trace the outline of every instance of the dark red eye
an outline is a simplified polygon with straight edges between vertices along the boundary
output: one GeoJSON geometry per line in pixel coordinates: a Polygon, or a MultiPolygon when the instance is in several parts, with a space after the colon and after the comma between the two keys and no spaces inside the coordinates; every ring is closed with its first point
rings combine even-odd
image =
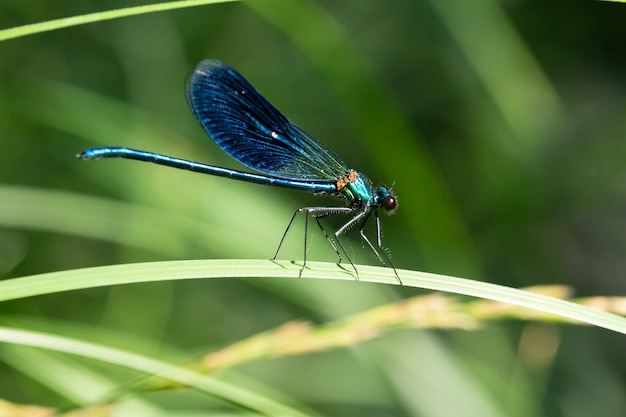
{"type": "Polygon", "coordinates": [[[387,195],[383,200],[382,205],[383,209],[387,210],[388,211],[393,211],[397,206],[397,201],[395,197],[391,195],[387,195]]]}

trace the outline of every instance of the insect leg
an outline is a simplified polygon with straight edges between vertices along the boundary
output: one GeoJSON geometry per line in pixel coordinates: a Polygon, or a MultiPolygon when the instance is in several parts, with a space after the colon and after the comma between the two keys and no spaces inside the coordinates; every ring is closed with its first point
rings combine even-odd
{"type": "Polygon", "coordinates": [[[302,211],[299,209],[294,212],[294,213],[290,221],[289,222],[287,227],[280,241],[276,252],[272,260],[276,260],[278,256],[280,250],[288,233],[298,213],[302,211]]]}
{"type": "MultiPolygon", "coordinates": [[[[300,273],[300,277],[306,265],[307,250],[308,242],[309,217],[315,218],[316,222],[324,234],[327,240],[333,249],[337,254],[339,258],[339,262],[343,259],[339,251],[326,231],[319,220],[320,218],[333,216],[334,215],[343,214],[352,212],[354,209],[350,207],[302,207],[295,211],[282,237],[275,255],[273,259],[276,259],[287,235],[298,213],[305,213],[305,220],[304,247],[303,265],[300,273]]],[[[348,255],[342,247],[342,250],[347,257],[348,255]]],[[[353,265],[352,261],[349,262],[353,265]]]]}
{"type": "Polygon", "coordinates": [[[364,232],[365,225],[369,217],[369,213],[364,219],[359,232],[363,240],[368,244],[379,260],[383,265],[388,265],[392,268],[397,279],[402,286],[403,284],[389,256],[386,251],[382,246],[382,237],[379,214],[377,210],[374,210],[375,221],[376,225],[376,246],[374,246],[364,232]]]}
{"type": "Polygon", "coordinates": [[[352,266],[356,274],[356,278],[358,281],[359,277],[358,272],[355,265],[341,241],[340,236],[364,218],[366,219],[369,215],[370,209],[366,207],[366,209],[357,214],[339,229],[334,233],[335,239],[348,260],[352,266]]]}

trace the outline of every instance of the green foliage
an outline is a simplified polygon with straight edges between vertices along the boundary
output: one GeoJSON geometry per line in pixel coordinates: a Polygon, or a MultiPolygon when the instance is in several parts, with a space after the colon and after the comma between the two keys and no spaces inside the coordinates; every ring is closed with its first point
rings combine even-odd
{"type": "MultiPolygon", "coordinates": [[[[626,367],[624,336],[601,329],[564,324],[564,316],[624,333],[623,311],[624,272],[624,162],[626,155],[623,6],[606,2],[578,2],[565,6],[525,0],[454,2],[430,0],[388,3],[368,1],[329,2],[261,0],[195,7],[217,1],[174,2],[105,11],[90,3],[3,2],[0,12],[0,86],[0,274],[7,279],[0,283],[0,401],[0,414],[41,411],[17,406],[27,404],[94,415],[330,415],[623,416],[626,367]],[[277,279],[298,276],[299,261],[268,262],[295,207],[321,203],[319,198],[127,161],[78,162],[73,155],[91,145],[124,145],[226,166],[238,167],[206,137],[187,108],[182,90],[185,76],[197,62],[208,57],[221,59],[239,70],[284,113],[338,151],[348,163],[375,181],[392,184],[400,199],[398,214],[383,219],[384,237],[406,285],[401,289],[388,269],[360,266],[361,282],[354,281],[350,269],[312,261],[304,277],[341,279],[277,279]],[[579,295],[609,295],[575,303],[511,288],[555,283],[568,285],[579,295]],[[556,314],[562,318],[485,301],[427,298],[408,303],[417,294],[414,286],[497,300],[556,314]],[[414,327],[448,329],[445,333],[425,332],[414,327]],[[202,258],[231,260],[181,261],[202,258]]],[[[291,232],[280,259],[303,259],[300,229],[291,232]]],[[[310,259],[333,261],[333,254],[319,233],[311,238],[310,259]]],[[[353,235],[354,254],[360,263],[374,263],[353,235]]]]}

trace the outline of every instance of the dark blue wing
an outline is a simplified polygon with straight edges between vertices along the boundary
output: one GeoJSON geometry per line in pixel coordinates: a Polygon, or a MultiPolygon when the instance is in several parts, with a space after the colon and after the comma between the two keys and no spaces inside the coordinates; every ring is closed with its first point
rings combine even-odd
{"type": "Polygon", "coordinates": [[[217,60],[205,60],[196,66],[187,83],[187,97],[191,108],[199,122],[218,145],[238,161],[252,169],[271,176],[295,180],[314,180],[332,181],[345,175],[347,167],[341,158],[323,144],[290,121],[262,96],[235,70],[217,60]]]}

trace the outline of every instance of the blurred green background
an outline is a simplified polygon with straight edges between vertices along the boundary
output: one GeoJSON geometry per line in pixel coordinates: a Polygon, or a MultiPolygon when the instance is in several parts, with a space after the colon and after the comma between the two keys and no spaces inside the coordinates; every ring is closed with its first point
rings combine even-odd
{"type": "MultiPolygon", "coordinates": [[[[526,0],[451,2],[440,0],[231,2],[120,19],[0,42],[0,276],[6,278],[92,266],[161,260],[215,258],[271,258],[294,208],[325,202],[312,196],[122,160],[76,161],[74,154],[92,145],[128,146],[234,168],[242,168],[208,139],[187,107],[183,89],[186,76],[202,58],[217,58],[233,66],[290,118],[337,151],[349,165],[376,182],[392,186],[400,201],[398,213],[382,219],[386,243],[396,267],[454,275],[516,287],[553,283],[573,286],[578,296],[626,294],[626,30],[626,6],[594,1],[547,2],[526,0]]],[[[626,341],[623,336],[595,328],[507,322],[472,332],[399,331],[352,349],[248,364],[223,375],[244,385],[280,393],[324,414],[339,416],[625,416],[626,408],[626,341]]],[[[79,291],[2,303],[2,323],[101,342],[145,353],[188,359],[297,318],[321,323],[419,293],[415,290],[352,282],[242,279],[143,284],[79,291]]],[[[81,401],[68,393],[64,373],[55,370],[51,359],[71,363],[76,359],[0,345],[0,399],[62,408],[81,401]]],[[[126,0],[95,3],[4,0],[0,6],[0,29],[137,4],[126,0]]],[[[197,415],[226,406],[186,390],[148,397],[171,415],[197,415]]],[[[302,259],[301,221],[288,238],[280,258],[302,259]]],[[[311,239],[310,259],[335,261],[335,255],[318,232],[311,239]]],[[[357,262],[377,264],[353,233],[350,243],[357,262]]],[[[90,370],[125,382],[125,372],[87,363],[90,370]]]]}

